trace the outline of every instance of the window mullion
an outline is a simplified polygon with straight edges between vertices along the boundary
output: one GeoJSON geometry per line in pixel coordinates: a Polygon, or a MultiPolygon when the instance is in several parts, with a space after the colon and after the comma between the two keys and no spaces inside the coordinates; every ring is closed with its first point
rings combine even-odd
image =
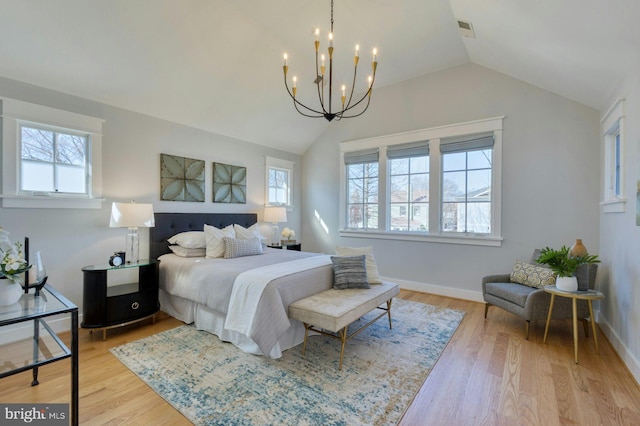
{"type": "Polygon", "coordinates": [[[389,217],[390,211],[388,208],[388,200],[390,200],[390,184],[387,153],[387,146],[379,147],[378,174],[378,230],[389,230],[390,219],[389,217]]]}
{"type": "Polygon", "coordinates": [[[442,178],[441,173],[442,165],[440,149],[440,139],[431,139],[429,143],[430,154],[429,159],[429,213],[428,217],[429,223],[429,232],[432,234],[441,233],[442,195],[442,178]]]}

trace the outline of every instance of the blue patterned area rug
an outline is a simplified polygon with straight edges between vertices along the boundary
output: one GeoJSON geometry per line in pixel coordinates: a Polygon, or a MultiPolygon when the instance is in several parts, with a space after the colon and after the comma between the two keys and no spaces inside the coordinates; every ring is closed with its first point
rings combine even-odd
{"type": "Polygon", "coordinates": [[[342,371],[338,370],[340,341],[317,335],[309,338],[306,356],[301,355],[299,346],[283,352],[283,357],[275,360],[247,354],[230,344],[222,342],[215,336],[186,325],[111,349],[112,354],[194,424],[203,425],[392,425],[398,422],[420,388],[464,316],[462,312],[395,298],[392,307],[393,330],[389,329],[386,317],[381,318],[347,343],[342,371]]]}

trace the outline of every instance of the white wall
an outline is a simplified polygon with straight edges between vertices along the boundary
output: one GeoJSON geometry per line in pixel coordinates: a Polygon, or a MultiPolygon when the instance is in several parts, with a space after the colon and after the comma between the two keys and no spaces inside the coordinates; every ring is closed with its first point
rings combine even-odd
{"type": "MultiPolygon", "coordinates": [[[[625,213],[600,213],[600,232],[601,236],[600,251],[604,268],[599,274],[599,287],[607,297],[600,305],[599,323],[620,355],[636,378],[640,383],[640,263],[638,254],[640,253],[640,226],[636,226],[636,215],[640,213],[640,203],[636,203],[640,170],[640,84],[640,79],[636,73],[634,78],[625,83],[611,99],[610,106],[619,98],[626,98],[626,111],[624,143],[624,175],[625,195],[627,199],[625,213]]],[[[604,183],[604,175],[600,182],[604,183]]]]}
{"type": "Polygon", "coordinates": [[[303,242],[307,248],[332,254],[335,245],[372,246],[381,274],[396,280],[406,287],[481,301],[481,277],[488,274],[510,272],[516,258],[528,260],[535,247],[571,245],[580,237],[591,253],[597,253],[600,244],[598,225],[599,195],[599,115],[596,110],[477,65],[468,64],[374,91],[371,108],[360,118],[336,122],[303,154],[303,242]],[[502,227],[504,241],[500,248],[449,244],[350,238],[343,238],[338,235],[339,213],[339,142],[379,136],[505,115],[503,145],[502,227]],[[315,216],[316,212],[328,227],[327,234],[315,216]]]}
{"type": "MultiPolygon", "coordinates": [[[[6,79],[0,77],[0,96],[16,99],[104,119],[103,134],[103,194],[106,199],[101,210],[43,209],[26,209],[0,208],[0,225],[10,232],[12,240],[19,241],[25,236],[30,236],[32,257],[37,249],[42,252],[51,284],[78,305],[82,305],[82,267],[91,264],[104,263],[114,251],[124,249],[126,229],[108,228],[111,201],[123,201],[152,202],[155,212],[257,212],[261,221],[265,197],[265,155],[295,161],[293,202],[297,207],[301,204],[301,174],[299,170],[301,160],[299,156],[165,121],[80,98],[6,79]],[[202,203],[160,201],[160,153],[170,154],[206,160],[206,201],[202,203]],[[247,204],[220,204],[211,202],[211,163],[215,161],[247,167],[247,204]]],[[[289,223],[281,225],[300,230],[300,209],[288,213],[289,223]]],[[[141,259],[148,255],[148,230],[141,229],[141,259]]],[[[269,235],[270,227],[265,225],[265,236],[269,235]]]]}

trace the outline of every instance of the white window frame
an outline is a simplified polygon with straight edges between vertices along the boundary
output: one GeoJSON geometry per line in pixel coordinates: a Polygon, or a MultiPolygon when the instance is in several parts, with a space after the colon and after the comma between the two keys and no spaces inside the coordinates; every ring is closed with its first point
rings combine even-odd
{"type": "Polygon", "coordinates": [[[619,99],[614,104],[601,119],[601,125],[603,141],[604,181],[604,187],[603,200],[600,202],[604,213],[624,213],[626,205],[624,171],[625,173],[625,99],[619,99]],[[616,190],[616,181],[619,183],[616,190]]]}
{"type": "Polygon", "coordinates": [[[265,206],[283,206],[289,208],[293,207],[292,199],[293,193],[293,175],[295,163],[291,161],[273,157],[266,156],[265,179],[265,206]],[[288,175],[287,192],[286,199],[288,200],[284,203],[272,203],[269,199],[269,178],[270,170],[286,171],[288,175]]]}
{"type": "Polygon", "coordinates": [[[385,239],[490,246],[502,246],[501,225],[502,138],[504,116],[485,119],[366,139],[341,142],[340,147],[340,236],[347,237],[385,239]],[[445,233],[440,231],[441,179],[440,139],[488,132],[493,132],[494,137],[492,175],[492,195],[491,234],[457,233],[445,233]],[[430,193],[429,210],[429,233],[398,231],[387,231],[388,217],[387,209],[388,181],[386,146],[411,143],[425,140],[429,140],[429,187],[430,193]],[[356,230],[346,228],[346,168],[344,162],[345,153],[377,148],[379,151],[379,227],[375,230],[356,230]]]}
{"type": "MultiPolygon", "coordinates": [[[[20,151],[22,151],[23,140],[22,139],[22,133],[24,128],[28,128],[41,131],[50,132],[54,135],[53,140],[53,151],[51,161],[35,160],[26,160],[20,156],[20,168],[24,168],[24,162],[47,163],[53,167],[53,174],[52,178],[54,187],[56,186],[57,178],[59,174],[57,170],[57,165],[66,165],[57,161],[56,154],[56,150],[58,145],[59,135],[69,135],[78,137],[83,139],[85,157],[82,166],[84,173],[84,184],[83,182],[84,191],[80,193],[72,193],[61,191],[56,188],[49,193],[62,194],[73,196],[84,196],[89,194],[91,185],[90,164],[90,146],[91,136],[86,133],[81,133],[67,129],[61,129],[38,123],[32,123],[19,120],[18,122],[20,138],[20,151]]],[[[31,195],[36,191],[24,190],[23,174],[21,169],[19,185],[19,193],[25,195],[31,195]]],[[[79,165],[73,165],[79,167],[79,165]]]]}
{"type": "Polygon", "coordinates": [[[75,208],[98,209],[102,208],[102,155],[102,127],[104,120],[71,112],[29,103],[8,98],[1,97],[2,107],[2,193],[0,197],[4,208],[75,208]],[[23,124],[29,126],[54,128],[64,132],[87,134],[89,139],[88,155],[90,159],[87,170],[90,180],[87,194],[23,193],[20,188],[21,142],[20,129],[23,124]]]}

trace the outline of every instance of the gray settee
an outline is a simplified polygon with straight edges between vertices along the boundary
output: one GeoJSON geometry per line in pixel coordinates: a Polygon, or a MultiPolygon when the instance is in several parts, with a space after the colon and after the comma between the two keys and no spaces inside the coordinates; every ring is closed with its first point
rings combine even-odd
{"type": "MultiPolygon", "coordinates": [[[[530,287],[522,284],[511,282],[510,273],[486,276],[482,278],[482,291],[485,302],[485,310],[484,315],[486,319],[489,306],[497,306],[522,318],[526,321],[525,326],[525,339],[529,339],[529,325],[532,320],[541,319],[546,321],[551,295],[542,289],[530,287]]],[[[572,319],[572,300],[568,298],[556,297],[552,313],[552,319],[572,319]]],[[[586,281],[590,289],[594,289],[597,270],[597,264],[587,264],[579,267],[575,274],[580,282],[586,281]]],[[[588,336],[588,324],[589,312],[587,302],[583,300],[577,300],[577,318],[582,320],[586,336],[588,336]]],[[[535,263],[538,251],[535,251],[530,263],[535,263]]]]}

